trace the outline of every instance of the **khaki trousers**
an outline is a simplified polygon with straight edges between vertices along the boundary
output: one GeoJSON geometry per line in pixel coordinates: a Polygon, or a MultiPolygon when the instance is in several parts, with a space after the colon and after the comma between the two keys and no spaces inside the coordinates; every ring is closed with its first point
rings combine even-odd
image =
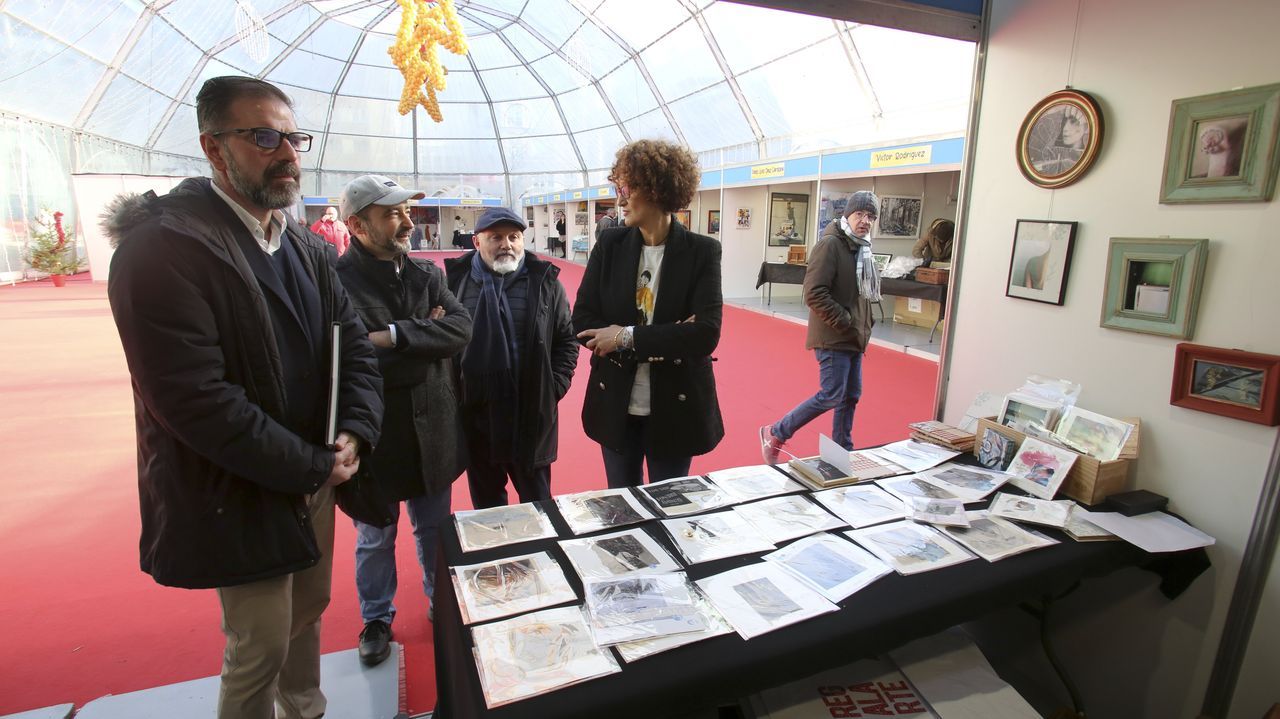
{"type": "Polygon", "coordinates": [[[326,486],[310,497],[309,508],[321,555],[318,565],[305,570],[248,584],[216,589],[222,608],[222,630],[226,637],[217,719],[317,719],[325,714],[326,700],[320,689],[320,618],[330,601],[334,534],[334,490],[326,486]]]}

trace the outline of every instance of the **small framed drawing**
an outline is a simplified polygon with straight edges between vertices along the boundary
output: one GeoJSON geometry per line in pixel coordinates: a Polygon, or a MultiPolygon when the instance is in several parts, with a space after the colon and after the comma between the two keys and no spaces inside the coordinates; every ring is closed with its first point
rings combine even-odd
{"type": "Polygon", "coordinates": [[[771,248],[805,243],[805,236],[809,198],[807,194],[771,193],[768,243],[771,248]]]}
{"type": "Polygon", "coordinates": [[[1018,164],[1022,173],[1030,182],[1044,188],[1052,189],[1066,186],[1080,179],[1096,159],[1102,141],[1103,131],[1102,114],[1096,101],[1088,94],[1077,90],[1067,89],[1050,94],[1034,106],[1025,117],[1018,135],[1016,151],[1018,164]]]}
{"type": "Polygon", "coordinates": [[[677,221],[687,229],[692,227],[692,215],[691,210],[685,209],[677,210],[674,214],[677,221]]]}
{"type": "Polygon", "coordinates": [[[1057,305],[1063,304],[1077,226],[1077,222],[1062,222],[1019,219],[1016,224],[1015,235],[1011,257],[1006,296],[1015,297],[1057,305]]]}
{"type": "Polygon", "coordinates": [[[1072,406],[1065,411],[1056,432],[1069,444],[1086,450],[1088,455],[1103,461],[1114,460],[1118,458],[1135,425],[1072,406]]]}
{"type": "Polygon", "coordinates": [[[916,239],[919,235],[922,201],[920,197],[886,195],[880,198],[880,208],[874,238],[916,239]]]}
{"type": "Polygon", "coordinates": [[[1108,252],[1108,265],[1100,325],[1104,327],[1188,339],[1192,338],[1208,253],[1208,239],[1171,239],[1111,238],[1108,252]]]}
{"type": "Polygon", "coordinates": [[[1270,426],[1280,425],[1280,356],[1180,343],[1176,348],[1171,404],[1270,426]]]}
{"type": "Polygon", "coordinates": [[[998,423],[1025,433],[1028,423],[1035,423],[1048,428],[1055,427],[1061,408],[1059,404],[1027,394],[1013,392],[1006,396],[1000,413],[998,417],[998,423]]]}
{"type": "Polygon", "coordinates": [[[751,226],[751,208],[736,208],[736,220],[738,229],[749,229],[751,226]]]}
{"type": "Polygon", "coordinates": [[[720,210],[708,210],[707,231],[708,235],[718,235],[720,231],[720,210]]]}
{"type": "Polygon", "coordinates": [[[1280,134],[1280,83],[1176,100],[1172,104],[1160,203],[1266,201],[1271,198],[1276,184],[1280,134]]]}
{"type": "Polygon", "coordinates": [[[892,259],[893,255],[890,253],[872,253],[873,260],[876,267],[879,272],[883,272],[892,259]]]}

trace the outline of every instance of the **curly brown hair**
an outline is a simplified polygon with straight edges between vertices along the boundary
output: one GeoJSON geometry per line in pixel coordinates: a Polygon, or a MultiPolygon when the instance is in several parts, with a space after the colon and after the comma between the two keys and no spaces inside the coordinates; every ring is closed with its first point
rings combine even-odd
{"type": "Polygon", "coordinates": [[[696,156],[687,148],[664,140],[642,139],[630,143],[619,149],[608,179],[615,185],[627,187],[629,191],[641,193],[645,199],[670,213],[688,206],[699,186],[701,175],[696,156]]]}

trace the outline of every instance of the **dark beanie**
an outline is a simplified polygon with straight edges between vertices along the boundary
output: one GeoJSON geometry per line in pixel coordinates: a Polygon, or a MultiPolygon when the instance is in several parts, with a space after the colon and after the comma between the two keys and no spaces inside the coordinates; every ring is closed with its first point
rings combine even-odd
{"type": "Polygon", "coordinates": [[[843,216],[847,217],[858,211],[864,211],[878,217],[879,205],[879,201],[874,192],[867,190],[862,190],[852,193],[848,198],[843,216]]]}

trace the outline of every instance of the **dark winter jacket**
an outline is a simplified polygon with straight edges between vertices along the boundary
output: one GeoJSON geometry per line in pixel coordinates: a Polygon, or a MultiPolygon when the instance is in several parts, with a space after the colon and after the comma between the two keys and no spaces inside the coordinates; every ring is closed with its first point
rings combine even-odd
{"type": "MultiPolygon", "coordinates": [[[[605,357],[593,356],[582,416],[585,433],[603,446],[620,452],[624,446],[629,404],[638,361],[650,362],[651,412],[646,434],[648,451],[659,457],[687,457],[710,452],[724,436],[711,356],[719,342],[723,304],[721,289],[721,245],[717,240],[691,232],[673,220],[663,256],[652,324],[634,328],[634,349],[605,357]],[[694,323],[683,321],[696,315],[694,323]]],[[[636,315],[636,282],[644,238],[637,227],[620,227],[605,230],[591,254],[574,306],[573,321],[575,332],[615,325],[634,326],[636,315]]]]}
{"type": "Polygon", "coordinates": [[[806,348],[864,352],[869,341],[874,320],[870,302],[860,294],[856,262],[860,247],[866,243],[844,233],[837,222],[830,222],[810,255],[803,284],[803,297],[811,312],[806,337],[806,348]]]}
{"type": "MultiPolygon", "coordinates": [[[[516,462],[525,467],[546,467],[556,460],[558,449],[558,403],[568,391],[576,368],[579,346],[573,332],[567,295],[558,278],[559,268],[526,250],[523,261],[528,271],[528,293],[524,327],[517,330],[524,333],[519,367],[516,462]]],[[[449,287],[455,296],[461,297],[468,291],[464,284],[472,283],[470,275],[475,250],[445,262],[449,287]]],[[[475,423],[464,417],[464,424],[470,432],[475,423]]]]}
{"type": "Polygon", "coordinates": [[[471,317],[446,287],[444,273],[429,260],[405,257],[398,277],[392,262],[377,260],[356,238],[338,262],[338,275],[367,331],[385,330],[393,323],[396,328],[396,348],[375,350],[384,382],[385,410],[379,447],[360,468],[361,476],[372,476],[382,498],[395,502],[447,490],[465,467],[465,449],[460,430],[456,381],[452,358],[466,346],[471,334],[471,317]],[[439,320],[428,319],[432,308],[441,306],[447,314],[439,320]]]}
{"type": "MultiPolygon", "coordinates": [[[[141,567],[163,585],[191,588],[230,586],[286,574],[316,565],[321,555],[305,499],[324,485],[333,467],[333,451],[323,446],[325,399],[288,397],[284,367],[291,367],[291,379],[323,388],[329,350],[326,331],[309,339],[312,356],[283,358],[272,320],[283,295],[269,281],[265,290],[254,271],[266,256],[250,258],[243,249],[255,242],[237,215],[213,191],[207,178],[192,178],[162,197],[123,195],[109,207],[103,225],[117,247],[110,268],[108,295],[131,375],[135,404],[141,520],[141,567]],[[291,410],[301,403],[316,407],[318,416],[300,418],[291,410]]],[[[370,343],[334,273],[335,250],[289,218],[285,238],[296,251],[297,265],[318,292],[320,328],[337,321],[343,327],[337,428],[359,437],[364,452],[377,442],[382,412],[381,383],[370,343]]],[[[298,325],[281,329],[303,334],[298,325]]]]}

